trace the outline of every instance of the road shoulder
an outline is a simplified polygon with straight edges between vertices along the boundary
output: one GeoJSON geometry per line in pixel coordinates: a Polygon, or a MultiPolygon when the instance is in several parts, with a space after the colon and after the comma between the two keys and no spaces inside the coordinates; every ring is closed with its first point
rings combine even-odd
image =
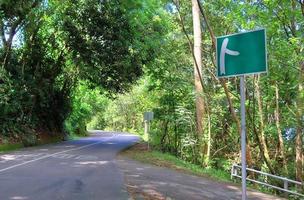
{"type": "MultiPolygon", "coordinates": [[[[125,183],[132,200],[182,200],[186,199],[197,200],[205,199],[224,200],[230,199],[232,200],[241,199],[241,191],[240,187],[232,183],[223,182],[217,181],[211,178],[198,176],[196,175],[190,174],[181,169],[170,169],[170,166],[158,166],[147,164],[131,159],[129,155],[132,149],[128,149],[129,152],[120,154],[117,158],[117,163],[121,171],[124,173],[125,183]]],[[[282,200],[282,198],[276,197],[251,190],[248,193],[248,200],[282,200]]]]}

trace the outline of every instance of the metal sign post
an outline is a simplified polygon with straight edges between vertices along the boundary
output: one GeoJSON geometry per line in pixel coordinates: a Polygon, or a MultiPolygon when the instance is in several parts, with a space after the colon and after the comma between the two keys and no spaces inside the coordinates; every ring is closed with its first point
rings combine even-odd
{"type": "Polygon", "coordinates": [[[263,73],[268,71],[267,67],[266,44],[266,30],[264,29],[257,30],[245,32],[229,35],[218,37],[216,39],[216,48],[217,70],[217,78],[224,78],[236,76],[240,76],[240,84],[241,106],[241,151],[242,173],[242,200],[246,200],[247,197],[246,192],[246,176],[247,178],[246,169],[247,168],[246,161],[246,128],[245,105],[245,75],[252,74],[256,74],[263,73]]]}
{"type": "Polygon", "coordinates": [[[246,169],[246,129],[245,104],[245,98],[246,100],[245,93],[245,77],[244,75],[240,77],[240,86],[241,104],[241,154],[242,172],[242,200],[246,200],[247,195],[246,194],[246,176],[247,178],[246,169]]]}
{"type": "Polygon", "coordinates": [[[147,136],[148,150],[150,150],[150,146],[149,142],[150,138],[149,134],[150,126],[150,122],[154,117],[154,113],[152,112],[145,112],[144,115],[144,134],[147,136]]]}
{"type": "Polygon", "coordinates": [[[149,132],[149,121],[148,120],[144,120],[144,134],[147,136],[148,150],[150,150],[149,139],[150,141],[149,132]]]}

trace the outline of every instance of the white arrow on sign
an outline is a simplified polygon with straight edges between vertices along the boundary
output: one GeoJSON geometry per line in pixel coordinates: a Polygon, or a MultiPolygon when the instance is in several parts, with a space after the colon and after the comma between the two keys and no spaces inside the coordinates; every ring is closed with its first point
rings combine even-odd
{"type": "Polygon", "coordinates": [[[223,41],[221,48],[220,59],[220,74],[222,75],[226,73],[225,70],[225,54],[231,55],[234,56],[238,56],[240,53],[237,51],[235,51],[227,49],[227,47],[229,40],[228,38],[225,38],[223,41]]]}

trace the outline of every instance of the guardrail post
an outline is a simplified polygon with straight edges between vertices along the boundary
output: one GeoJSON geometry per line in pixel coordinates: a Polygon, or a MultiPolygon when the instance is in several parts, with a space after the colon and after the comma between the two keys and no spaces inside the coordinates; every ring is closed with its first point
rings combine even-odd
{"type": "Polygon", "coordinates": [[[231,179],[238,174],[237,171],[237,165],[235,164],[233,164],[231,170],[231,179]]]}
{"type": "Polygon", "coordinates": [[[287,190],[288,190],[288,181],[286,180],[284,180],[284,189],[287,190]]]}
{"type": "Polygon", "coordinates": [[[231,168],[231,179],[233,179],[233,177],[235,174],[234,173],[235,167],[234,163],[231,168]]]}
{"type": "MultiPolygon", "coordinates": [[[[284,180],[284,189],[287,190],[288,190],[288,181],[286,180],[284,180]]],[[[283,192],[286,193],[284,195],[287,199],[288,197],[288,193],[287,192],[283,192]]]]}
{"type": "MultiPolygon", "coordinates": [[[[283,195],[288,198],[289,195],[291,194],[296,195],[302,197],[304,197],[304,193],[301,193],[301,191],[300,187],[304,188],[304,184],[298,181],[292,180],[285,177],[282,177],[271,174],[253,169],[249,168],[245,168],[250,172],[252,172],[257,173],[257,174],[266,176],[267,178],[269,177],[277,179],[281,181],[283,181],[283,188],[282,186],[278,186],[272,185],[271,184],[264,181],[264,182],[258,180],[248,179],[248,181],[259,184],[278,190],[286,192],[283,195]],[[298,189],[297,191],[291,190],[288,189],[291,182],[292,186],[294,185],[299,188],[298,189]]],[[[231,170],[231,175],[232,179],[234,177],[241,178],[241,176],[237,174],[240,168],[241,170],[241,166],[234,164],[233,163],[231,170]]]]}

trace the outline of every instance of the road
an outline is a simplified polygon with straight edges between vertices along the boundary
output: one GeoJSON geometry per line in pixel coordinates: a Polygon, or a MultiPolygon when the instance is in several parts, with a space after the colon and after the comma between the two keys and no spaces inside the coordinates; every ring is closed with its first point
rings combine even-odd
{"type": "MultiPolygon", "coordinates": [[[[205,199],[212,200],[240,199],[241,189],[235,185],[215,181],[182,173],[177,171],[145,164],[122,157],[116,158],[117,153],[123,149],[133,144],[140,139],[136,136],[124,133],[93,131],[90,137],[84,138],[77,140],[23,149],[10,153],[0,154],[0,200],[124,200],[133,199],[140,200],[144,199],[161,200],[173,199],[178,200],[182,200],[186,199],[197,200],[205,199]],[[129,196],[127,189],[129,190],[131,196],[129,196]]],[[[249,192],[249,200],[260,200],[281,199],[275,197],[256,192],[249,192]]]]}
{"type": "Polygon", "coordinates": [[[118,168],[115,159],[117,153],[123,149],[131,145],[137,141],[138,137],[133,135],[96,131],[89,137],[73,141],[68,141],[56,144],[28,148],[10,153],[0,154],[0,200],[91,200],[124,200],[128,199],[128,194],[124,185],[124,180],[122,172],[118,168]]]}

